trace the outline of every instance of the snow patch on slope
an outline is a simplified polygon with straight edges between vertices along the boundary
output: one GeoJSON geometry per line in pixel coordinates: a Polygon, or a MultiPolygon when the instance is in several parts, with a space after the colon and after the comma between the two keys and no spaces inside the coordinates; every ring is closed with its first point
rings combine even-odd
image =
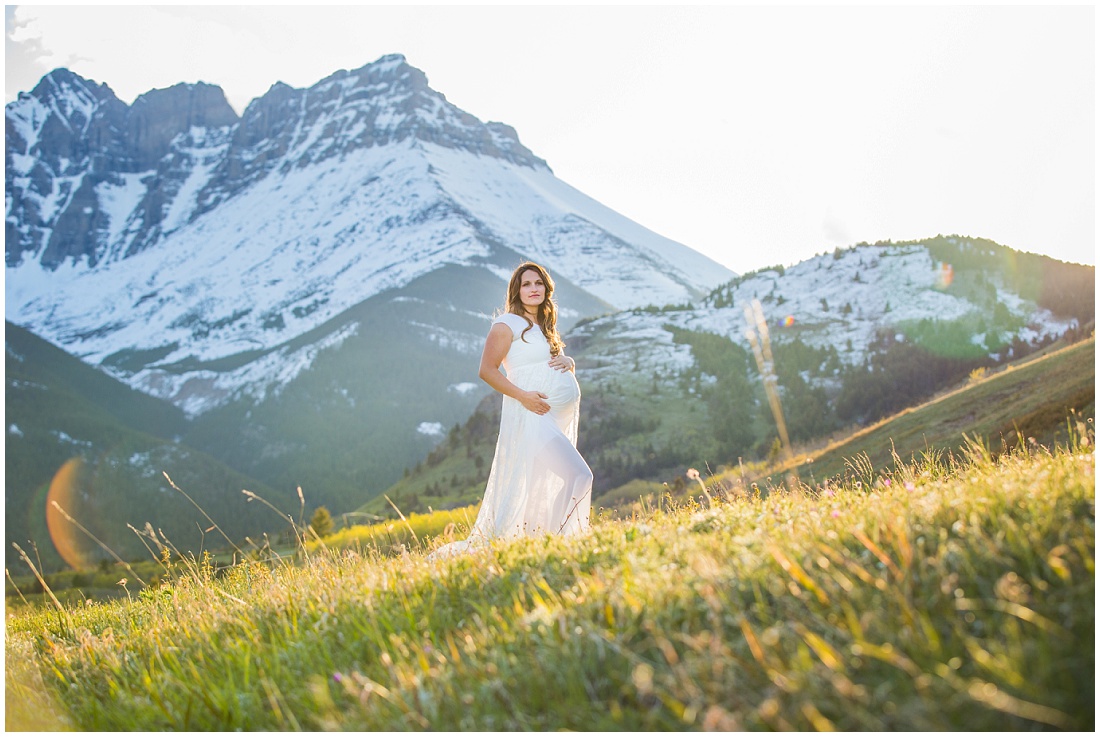
{"type": "Polygon", "coordinates": [[[583,370],[585,381],[600,382],[604,380],[614,380],[626,374],[648,377],[657,374],[664,377],[677,375],[691,368],[694,362],[691,347],[686,344],[675,344],[671,333],[663,328],[670,322],[667,314],[634,311],[621,313],[596,320],[580,326],[566,337],[567,343],[575,337],[592,338],[595,333],[600,332],[599,340],[588,340],[583,351],[585,365],[583,370]]]}
{"type": "Polygon", "coordinates": [[[140,173],[124,174],[118,175],[120,182],[105,181],[96,185],[96,193],[102,212],[106,215],[108,222],[108,236],[109,252],[116,250],[127,231],[129,220],[147,192],[147,188],[143,180],[156,174],[154,171],[140,173]]]}
{"type": "Polygon", "coordinates": [[[169,205],[161,224],[162,232],[171,233],[186,224],[196,209],[199,194],[209,182],[221,159],[229,146],[228,142],[216,143],[228,138],[228,128],[218,131],[216,136],[211,136],[213,143],[207,144],[207,129],[195,127],[185,137],[182,133],[177,139],[179,154],[193,160],[194,164],[169,205]],[[190,141],[193,145],[186,146],[182,145],[185,140],[190,141]]]}
{"type": "Polygon", "coordinates": [[[231,399],[247,395],[260,402],[269,394],[276,395],[297,376],[310,368],[317,356],[325,350],[336,347],[358,332],[359,324],[353,322],[315,343],[293,350],[285,346],[234,370],[223,372],[197,370],[179,373],[157,368],[145,369],[130,378],[131,385],[154,396],[166,399],[177,405],[190,417],[197,416],[231,399]]]}
{"type": "Polygon", "coordinates": [[[540,263],[552,264],[557,273],[619,308],[679,302],[701,296],[734,274],[685,246],[658,235],[606,207],[556,178],[548,169],[526,167],[435,146],[424,146],[433,172],[449,196],[504,241],[540,263]]]}
{"type": "Polygon", "coordinates": [[[431,209],[438,197],[424,184],[423,161],[388,147],[354,151],[344,162],[329,161],[269,177],[168,236],[155,247],[91,271],[63,267],[36,280],[42,268],[30,263],[9,272],[8,317],[16,323],[33,326],[38,334],[81,355],[89,363],[99,363],[117,351],[175,346],[161,362],[171,363],[185,358],[206,361],[250,350],[267,350],[312,328],[384,289],[401,286],[443,263],[464,264],[487,253],[468,226],[431,209]],[[410,216],[422,219],[416,228],[397,227],[410,216]],[[61,282],[66,286],[65,300],[53,291],[61,282]]]}

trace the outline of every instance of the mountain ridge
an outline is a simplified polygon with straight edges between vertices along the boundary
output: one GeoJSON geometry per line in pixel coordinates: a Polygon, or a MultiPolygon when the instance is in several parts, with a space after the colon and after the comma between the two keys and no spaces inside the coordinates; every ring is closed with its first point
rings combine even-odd
{"type": "MultiPolygon", "coordinates": [[[[88,153],[85,170],[58,158],[48,198],[32,179],[49,168],[51,141],[42,141],[31,157],[30,135],[8,151],[9,228],[7,317],[142,390],[172,400],[189,379],[169,367],[271,351],[375,294],[400,286],[443,264],[478,265],[503,278],[513,264],[530,257],[555,263],[554,272],[582,287],[590,286],[613,307],[631,306],[656,296],[667,301],[696,297],[733,273],[685,247],[642,228],[556,179],[547,164],[523,147],[513,129],[501,123],[483,124],[428,87],[425,75],[394,54],[352,72],[341,71],[302,91],[279,84],[251,103],[233,126],[227,105],[200,121],[188,112],[187,99],[216,97],[225,105],[220,89],[206,85],[178,86],[139,97],[126,115],[165,96],[178,100],[167,116],[178,131],[155,171],[143,171],[137,152],[106,151],[106,164],[88,153]],[[121,363],[132,367],[139,356],[147,356],[146,372],[118,370],[121,363]],[[599,268],[599,260],[614,253],[615,269],[599,268]],[[99,170],[115,161],[113,172],[99,170]]],[[[41,101],[24,96],[8,107],[9,127],[33,117],[41,101]]],[[[94,121],[107,115],[84,96],[81,115],[94,121]]],[[[214,395],[206,404],[191,404],[191,412],[218,405],[214,395]]]]}

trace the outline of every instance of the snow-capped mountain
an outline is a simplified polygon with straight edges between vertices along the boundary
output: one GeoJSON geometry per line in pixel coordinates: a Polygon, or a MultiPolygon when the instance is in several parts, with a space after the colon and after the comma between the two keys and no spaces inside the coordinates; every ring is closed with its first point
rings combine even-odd
{"type": "MultiPolygon", "coordinates": [[[[875,343],[886,333],[898,341],[923,341],[930,350],[947,350],[928,335],[939,327],[965,337],[971,357],[985,356],[995,361],[1012,358],[1012,344],[1027,346],[1055,339],[1082,323],[1081,316],[1041,303],[1039,283],[1052,260],[1034,256],[1033,272],[1023,277],[1021,268],[1001,269],[998,261],[1021,256],[988,241],[958,237],[941,237],[927,241],[858,246],[820,255],[786,268],[769,268],[735,278],[689,308],[659,311],[634,309],[579,325],[573,334],[585,342],[594,377],[616,378],[618,365],[639,363],[671,376],[692,368],[691,347],[675,343],[670,327],[721,335],[750,350],[748,331],[761,332],[744,310],[759,301],[770,341],[780,344],[798,340],[814,349],[835,351],[840,365],[864,364],[875,343]]],[[[1087,283],[1091,268],[1061,265],[1082,272],[1087,283]]]]}
{"type": "Polygon", "coordinates": [[[481,122],[447,102],[405,58],[394,54],[356,71],[341,71],[305,90],[276,84],[237,118],[219,88],[199,83],[149,92],[127,107],[106,87],[59,69],[7,107],[6,315],[9,319],[142,390],[199,414],[246,392],[262,392],[285,385],[327,345],[337,345],[356,327],[348,323],[292,350],[289,344],[376,295],[401,287],[445,265],[476,266],[502,277],[524,257],[547,263],[555,277],[595,296],[608,310],[697,298],[733,274],[688,248],[644,229],[562,182],[503,124],[481,122]]]}

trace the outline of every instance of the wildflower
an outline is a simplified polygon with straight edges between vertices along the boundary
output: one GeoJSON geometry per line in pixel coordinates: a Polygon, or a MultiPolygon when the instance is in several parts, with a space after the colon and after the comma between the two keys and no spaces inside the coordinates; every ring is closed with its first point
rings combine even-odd
{"type": "Polygon", "coordinates": [[[916,491],[915,490],[915,485],[912,481],[908,481],[905,485],[905,489],[910,492],[916,491]]]}
{"type": "Polygon", "coordinates": [[[884,486],[889,487],[891,486],[891,480],[887,478],[888,479],[883,479],[883,482],[884,486]]]}
{"type": "Polygon", "coordinates": [[[119,582],[118,580],[117,585],[119,585],[125,588],[128,582],[128,579],[124,577],[119,582]]]}
{"type": "Polygon", "coordinates": [[[686,474],[688,479],[694,480],[698,480],[700,477],[698,470],[694,468],[689,468],[686,474]]]}
{"type": "Polygon", "coordinates": [[[343,675],[339,672],[333,672],[332,678],[335,683],[341,683],[343,679],[343,675]]]}
{"type": "Polygon", "coordinates": [[[834,509],[833,511],[832,509],[831,516],[834,518],[841,516],[839,510],[834,509]]]}

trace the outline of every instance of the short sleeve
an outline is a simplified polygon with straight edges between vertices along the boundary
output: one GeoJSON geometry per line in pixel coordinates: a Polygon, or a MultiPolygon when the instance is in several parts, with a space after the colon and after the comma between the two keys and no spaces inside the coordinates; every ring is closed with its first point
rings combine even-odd
{"type": "Polygon", "coordinates": [[[513,337],[513,341],[518,338],[521,334],[529,325],[526,319],[513,313],[505,313],[494,319],[493,324],[501,323],[507,325],[512,331],[513,337]]]}

